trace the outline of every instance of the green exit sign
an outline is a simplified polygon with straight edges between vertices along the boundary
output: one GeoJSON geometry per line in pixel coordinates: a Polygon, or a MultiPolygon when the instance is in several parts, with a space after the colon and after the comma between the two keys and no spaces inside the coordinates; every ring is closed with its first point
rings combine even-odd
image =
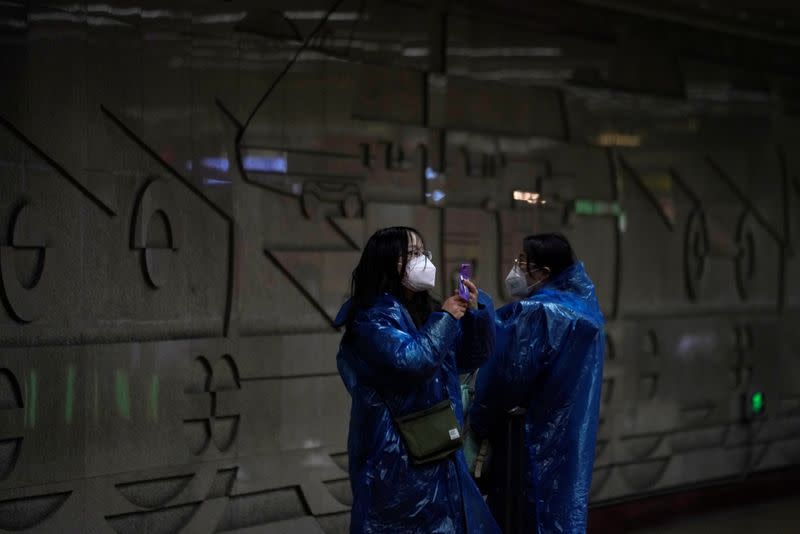
{"type": "Polygon", "coordinates": [[[753,388],[745,391],[741,394],[741,410],[740,415],[745,423],[763,419],[766,415],[766,395],[762,390],[753,388]]]}
{"type": "Polygon", "coordinates": [[[754,392],[750,395],[750,410],[753,415],[759,415],[763,413],[765,408],[765,398],[763,392],[758,391],[754,392]]]}

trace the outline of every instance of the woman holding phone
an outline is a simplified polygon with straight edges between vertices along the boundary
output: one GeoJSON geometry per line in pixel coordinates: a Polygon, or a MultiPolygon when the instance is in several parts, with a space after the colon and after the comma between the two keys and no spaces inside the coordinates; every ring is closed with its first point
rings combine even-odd
{"type": "Polygon", "coordinates": [[[477,373],[476,393],[469,412],[470,429],[478,440],[487,439],[491,443],[492,457],[487,480],[489,504],[507,534],[522,532],[578,534],[585,532],[599,411],[605,341],[604,321],[593,285],[582,264],[576,260],[569,242],[561,234],[539,234],[526,237],[506,281],[509,294],[518,300],[496,311],[496,353],[477,373]]]}
{"type": "Polygon", "coordinates": [[[436,268],[419,232],[405,226],[379,230],[368,240],[352,278],[351,297],[338,314],[336,322],[345,329],[337,359],[339,372],[352,398],[348,451],[353,501],[350,533],[408,533],[433,534],[500,533],[469,473],[461,449],[463,417],[458,380],[459,373],[482,365],[494,350],[493,302],[469,280],[465,284],[469,292],[469,301],[453,294],[440,305],[429,295],[435,286],[436,268]]]}

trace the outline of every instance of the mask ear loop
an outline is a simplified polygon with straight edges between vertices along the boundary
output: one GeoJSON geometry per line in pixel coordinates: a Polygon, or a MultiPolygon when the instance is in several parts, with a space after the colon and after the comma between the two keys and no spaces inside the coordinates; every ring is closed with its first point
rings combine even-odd
{"type": "MultiPolygon", "coordinates": [[[[532,285],[528,286],[528,292],[529,294],[533,292],[533,290],[545,283],[548,279],[549,281],[551,271],[550,268],[545,266],[546,267],[539,267],[533,270],[542,270],[548,273],[547,277],[540,280],[532,285]]],[[[531,271],[528,271],[529,276],[532,276],[531,271]]]]}
{"type": "MultiPolygon", "coordinates": [[[[550,272],[551,272],[549,267],[540,267],[536,266],[532,271],[530,268],[530,264],[529,262],[525,262],[526,266],[526,268],[523,272],[529,276],[532,277],[534,272],[538,270],[546,270],[548,273],[548,277],[550,272]]],[[[516,258],[515,263],[518,267],[520,262],[516,258]]],[[[521,268],[520,266],[520,270],[522,270],[521,268]]]]}

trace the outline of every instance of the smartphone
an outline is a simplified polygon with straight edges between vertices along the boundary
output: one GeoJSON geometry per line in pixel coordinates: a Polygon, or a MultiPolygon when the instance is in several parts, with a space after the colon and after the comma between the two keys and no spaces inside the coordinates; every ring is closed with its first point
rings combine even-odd
{"type": "Polygon", "coordinates": [[[466,285],[463,281],[471,279],[472,275],[472,268],[471,263],[462,263],[459,270],[459,284],[458,289],[460,297],[468,302],[470,299],[470,292],[466,285]]]}

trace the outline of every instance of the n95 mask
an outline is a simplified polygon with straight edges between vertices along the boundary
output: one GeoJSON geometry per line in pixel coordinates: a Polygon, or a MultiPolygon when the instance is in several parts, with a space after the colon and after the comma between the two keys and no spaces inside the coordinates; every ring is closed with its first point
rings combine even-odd
{"type": "Polygon", "coordinates": [[[505,281],[506,287],[508,294],[515,298],[520,299],[528,297],[535,287],[539,285],[539,283],[528,286],[526,277],[518,266],[519,265],[514,265],[508,274],[505,281]]]}
{"type": "Polygon", "coordinates": [[[435,286],[436,272],[436,268],[432,261],[424,256],[417,256],[409,261],[407,265],[406,274],[402,282],[405,287],[412,291],[417,292],[432,290],[435,286]]]}

